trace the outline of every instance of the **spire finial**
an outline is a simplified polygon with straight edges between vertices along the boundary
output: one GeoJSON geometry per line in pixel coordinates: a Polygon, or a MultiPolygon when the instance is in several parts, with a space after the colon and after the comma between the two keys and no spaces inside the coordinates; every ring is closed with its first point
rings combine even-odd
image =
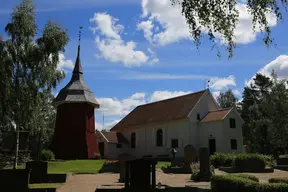
{"type": "Polygon", "coordinates": [[[83,27],[84,26],[79,26],[79,30],[78,35],[79,38],[78,41],[79,39],[78,46],[80,46],[81,37],[81,34],[83,27]]]}

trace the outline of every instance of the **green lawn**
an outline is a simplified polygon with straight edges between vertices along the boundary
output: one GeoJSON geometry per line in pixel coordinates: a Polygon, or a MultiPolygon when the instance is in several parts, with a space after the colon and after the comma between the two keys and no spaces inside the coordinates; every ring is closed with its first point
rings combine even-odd
{"type": "MultiPolygon", "coordinates": [[[[48,162],[48,173],[53,174],[73,173],[76,174],[93,174],[98,173],[102,166],[105,160],[69,160],[71,161],[55,162],[48,162]]],[[[156,166],[156,168],[161,168],[162,166],[166,166],[170,165],[170,162],[158,162],[156,166]]],[[[20,165],[19,164],[18,169],[24,169],[25,167],[25,165],[20,165]]]]}
{"type": "Polygon", "coordinates": [[[172,163],[168,162],[163,162],[161,161],[157,163],[156,168],[159,168],[168,166],[172,163]]]}
{"type": "Polygon", "coordinates": [[[63,185],[65,183],[44,183],[42,184],[29,184],[29,188],[31,189],[35,189],[50,188],[57,188],[63,185]]]}
{"type": "MultiPolygon", "coordinates": [[[[88,174],[93,174],[98,173],[102,166],[105,160],[69,160],[71,161],[55,162],[48,162],[48,173],[53,174],[57,174],[70,173],[79,174],[83,173],[88,174]]],[[[24,169],[25,167],[25,165],[22,165],[18,166],[18,169],[24,169]]]]}

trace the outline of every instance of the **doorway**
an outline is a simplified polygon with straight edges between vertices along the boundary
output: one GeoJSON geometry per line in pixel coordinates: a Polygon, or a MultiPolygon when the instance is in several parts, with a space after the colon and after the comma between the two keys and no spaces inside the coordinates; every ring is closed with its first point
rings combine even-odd
{"type": "Polygon", "coordinates": [[[104,157],[104,142],[99,142],[98,145],[99,150],[101,157],[104,157]]]}
{"type": "Polygon", "coordinates": [[[209,139],[209,154],[212,155],[216,152],[216,141],[213,137],[213,139],[209,139]]]}

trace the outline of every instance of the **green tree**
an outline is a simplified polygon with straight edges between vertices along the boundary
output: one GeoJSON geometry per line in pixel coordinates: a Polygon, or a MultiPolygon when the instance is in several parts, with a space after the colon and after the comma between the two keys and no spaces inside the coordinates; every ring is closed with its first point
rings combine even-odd
{"type": "Polygon", "coordinates": [[[65,76],[63,72],[57,70],[57,65],[59,61],[59,52],[63,51],[69,40],[67,35],[67,31],[63,29],[58,25],[49,20],[42,31],[37,31],[36,16],[33,4],[31,0],[24,0],[16,7],[11,15],[11,22],[6,25],[5,30],[9,39],[2,40],[0,45],[1,81],[1,117],[7,117],[5,122],[1,122],[1,128],[14,122],[16,130],[16,139],[14,169],[17,165],[19,142],[19,130],[27,130],[33,133],[38,126],[43,124],[38,122],[38,118],[39,106],[43,100],[41,95],[46,92],[50,92],[65,76]]]}
{"type": "Polygon", "coordinates": [[[221,107],[222,108],[236,107],[237,98],[234,95],[231,89],[228,89],[226,92],[222,93],[217,97],[217,101],[221,107]]]}
{"type": "MultiPolygon", "coordinates": [[[[201,36],[204,32],[208,32],[209,39],[213,44],[213,48],[216,47],[216,37],[219,36],[226,42],[226,48],[229,53],[229,57],[233,57],[233,51],[236,46],[234,37],[234,33],[236,25],[239,21],[239,12],[236,6],[241,2],[236,0],[207,0],[203,1],[195,0],[170,0],[174,6],[176,4],[181,4],[182,8],[182,14],[184,15],[189,26],[191,35],[195,42],[197,47],[200,45],[201,36]]],[[[277,20],[281,20],[284,18],[282,16],[287,9],[288,0],[281,0],[277,1],[273,0],[247,0],[245,4],[247,5],[248,10],[252,17],[253,29],[254,31],[257,26],[259,26],[261,31],[265,32],[265,36],[263,38],[264,43],[268,46],[273,42],[271,35],[271,29],[268,24],[267,14],[270,13],[276,14],[277,20]]],[[[241,3],[243,4],[243,0],[241,3]]]]}

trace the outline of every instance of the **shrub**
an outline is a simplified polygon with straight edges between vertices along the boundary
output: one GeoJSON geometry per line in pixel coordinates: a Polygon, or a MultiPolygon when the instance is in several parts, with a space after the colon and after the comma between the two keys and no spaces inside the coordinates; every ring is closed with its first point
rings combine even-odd
{"type": "Polygon", "coordinates": [[[271,183],[284,183],[288,184],[288,177],[284,178],[271,178],[268,180],[270,184],[271,183]]]}
{"type": "Polygon", "coordinates": [[[211,165],[212,165],[217,168],[222,166],[226,166],[230,167],[233,166],[235,155],[230,153],[216,153],[210,156],[210,158],[211,165]]]}
{"type": "Polygon", "coordinates": [[[261,155],[255,154],[237,154],[234,161],[235,167],[236,169],[240,171],[245,171],[260,172],[264,171],[266,166],[266,162],[265,158],[261,155]]]}
{"type": "Polygon", "coordinates": [[[200,171],[198,170],[194,172],[193,172],[190,178],[192,180],[197,182],[200,181],[200,171]]]}
{"type": "Polygon", "coordinates": [[[48,161],[55,160],[55,156],[53,152],[49,150],[42,150],[41,152],[40,159],[43,161],[48,161]]]}
{"type": "Polygon", "coordinates": [[[259,180],[256,176],[247,174],[238,173],[236,174],[230,174],[231,176],[235,176],[247,179],[257,182],[259,182],[259,180]]]}
{"type": "Polygon", "coordinates": [[[276,163],[276,162],[273,156],[271,155],[261,155],[265,158],[266,162],[266,166],[267,165],[271,167],[274,167],[276,163]]]}
{"type": "Polygon", "coordinates": [[[214,192],[265,192],[288,192],[288,184],[279,183],[275,184],[259,183],[246,178],[238,177],[240,176],[222,175],[216,175],[212,177],[211,184],[211,191],[214,192]]]}

